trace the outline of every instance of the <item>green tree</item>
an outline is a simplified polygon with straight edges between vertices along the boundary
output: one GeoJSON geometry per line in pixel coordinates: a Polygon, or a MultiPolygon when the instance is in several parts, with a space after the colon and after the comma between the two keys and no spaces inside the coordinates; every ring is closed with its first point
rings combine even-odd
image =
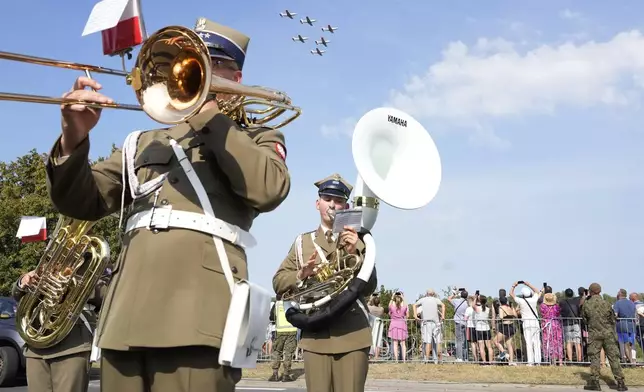
{"type": "MultiPolygon", "coordinates": [[[[13,284],[21,274],[33,269],[37,266],[44,252],[46,243],[40,242],[22,244],[16,234],[22,216],[42,216],[47,218],[47,224],[48,234],[52,234],[57,222],[58,213],[51,203],[47,192],[45,163],[47,158],[47,154],[39,154],[35,149],[11,162],[0,162],[0,295],[9,295],[13,284]]],[[[118,217],[111,216],[103,219],[96,224],[93,229],[93,234],[105,238],[110,245],[112,261],[116,260],[120,249],[120,233],[118,229],[118,217]]]]}

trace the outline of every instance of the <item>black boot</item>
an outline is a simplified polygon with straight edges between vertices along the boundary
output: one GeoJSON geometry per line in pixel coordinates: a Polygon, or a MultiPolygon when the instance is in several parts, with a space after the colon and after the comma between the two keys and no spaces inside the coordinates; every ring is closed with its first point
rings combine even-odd
{"type": "Polygon", "coordinates": [[[282,376],[281,381],[284,382],[291,382],[296,380],[295,376],[289,371],[285,371],[282,376]]]}
{"type": "Polygon", "coordinates": [[[592,381],[588,381],[586,385],[584,386],[584,390],[597,391],[601,391],[601,387],[599,383],[599,381],[591,380],[592,381]]]}
{"type": "Polygon", "coordinates": [[[617,380],[617,391],[628,391],[628,389],[625,384],[624,380],[617,380]]]}
{"type": "Polygon", "coordinates": [[[280,379],[278,374],[278,370],[274,368],[273,373],[269,378],[268,381],[275,382],[279,381],[280,379]]]}

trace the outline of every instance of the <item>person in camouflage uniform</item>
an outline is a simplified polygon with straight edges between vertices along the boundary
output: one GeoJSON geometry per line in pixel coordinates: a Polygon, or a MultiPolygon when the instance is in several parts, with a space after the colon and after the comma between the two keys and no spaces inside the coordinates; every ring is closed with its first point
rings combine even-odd
{"type": "Polygon", "coordinates": [[[602,391],[599,383],[600,371],[600,355],[603,347],[606,356],[609,360],[612,373],[617,383],[617,391],[628,391],[625,385],[623,372],[620,363],[620,354],[616,331],[616,316],[610,304],[600,296],[601,290],[601,286],[597,283],[592,283],[589,288],[590,298],[585,301],[582,308],[582,316],[587,327],[588,331],[588,353],[591,363],[591,378],[588,383],[584,388],[585,390],[602,391]]]}
{"type": "Polygon", "coordinates": [[[273,374],[269,377],[268,381],[281,381],[286,382],[291,381],[295,381],[296,377],[291,372],[291,366],[294,355],[297,348],[297,329],[285,321],[283,310],[283,302],[278,294],[273,310],[276,322],[276,338],[273,345],[272,364],[273,374]],[[280,363],[283,363],[283,374],[279,376],[280,363]]]}

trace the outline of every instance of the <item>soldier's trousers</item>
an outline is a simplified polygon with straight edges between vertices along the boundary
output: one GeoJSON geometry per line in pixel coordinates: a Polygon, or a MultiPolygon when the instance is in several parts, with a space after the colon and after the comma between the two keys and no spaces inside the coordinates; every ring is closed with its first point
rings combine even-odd
{"type": "Polygon", "coordinates": [[[364,349],[342,354],[320,354],[307,351],[303,351],[303,357],[307,392],[364,392],[367,377],[369,362],[369,355],[370,347],[364,349]]]}
{"type": "Polygon", "coordinates": [[[620,363],[621,357],[617,337],[615,333],[604,336],[593,336],[593,334],[589,334],[588,339],[588,347],[587,351],[591,364],[591,379],[594,381],[599,381],[600,373],[600,358],[602,347],[609,362],[612,373],[616,381],[624,380],[623,372],[620,363]]]}
{"type": "Polygon", "coordinates": [[[284,373],[290,372],[294,354],[297,348],[297,332],[276,333],[276,339],[273,345],[272,362],[272,370],[278,370],[280,366],[280,363],[283,363],[283,369],[284,373]]]}
{"type": "Polygon", "coordinates": [[[81,353],[66,355],[61,357],[48,359],[32,358],[26,358],[26,374],[29,392],[87,392],[89,381],[90,361],[89,363],[90,352],[83,352],[81,353]]]}
{"type": "Polygon", "coordinates": [[[241,370],[223,366],[218,363],[219,350],[213,347],[199,346],[190,346],[171,348],[144,348],[128,351],[120,351],[101,349],[101,392],[234,392],[236,383],[241,379],[241,370]]]}

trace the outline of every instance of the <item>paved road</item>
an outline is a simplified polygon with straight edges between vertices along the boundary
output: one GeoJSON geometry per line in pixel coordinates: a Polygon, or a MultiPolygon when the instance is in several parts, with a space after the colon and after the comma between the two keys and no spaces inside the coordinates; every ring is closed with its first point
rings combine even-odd
{"type": "MultiPolygon", "coordinates": [[[[516,392],[517,388],[531,391],[568,392],[583,390],[582,387],[535,386],[526,385],[480,384],[482,385],[462,384],[437,384],[395,380],[389,381],[378,381],[374,380],[367,383],[366,392],[392,392],[396,391],[415,392],[474,392],[478,391],[485,392],[516,392]]],[[[302,392],[306,391],[303,380],[299,380],[292,383],[273,383],[262,381],[244,380],[238,384],[236,391],[273,392],[273,391],[290,392],[302,392]]],[[[89,392],[100,392],[100,381],[94,380],[90,382],[89,392]]],[[[12,388],[3,388],[2,392],[6,391],[11,392],[27,392],[27,386],[21,386],[12,388]]],[[[628,391],[635,392],[644,392],[644,388],[636,387],[631,387],[628,391]]],[[[605,386],[603,390],[609,390],[605,386]]]]}

